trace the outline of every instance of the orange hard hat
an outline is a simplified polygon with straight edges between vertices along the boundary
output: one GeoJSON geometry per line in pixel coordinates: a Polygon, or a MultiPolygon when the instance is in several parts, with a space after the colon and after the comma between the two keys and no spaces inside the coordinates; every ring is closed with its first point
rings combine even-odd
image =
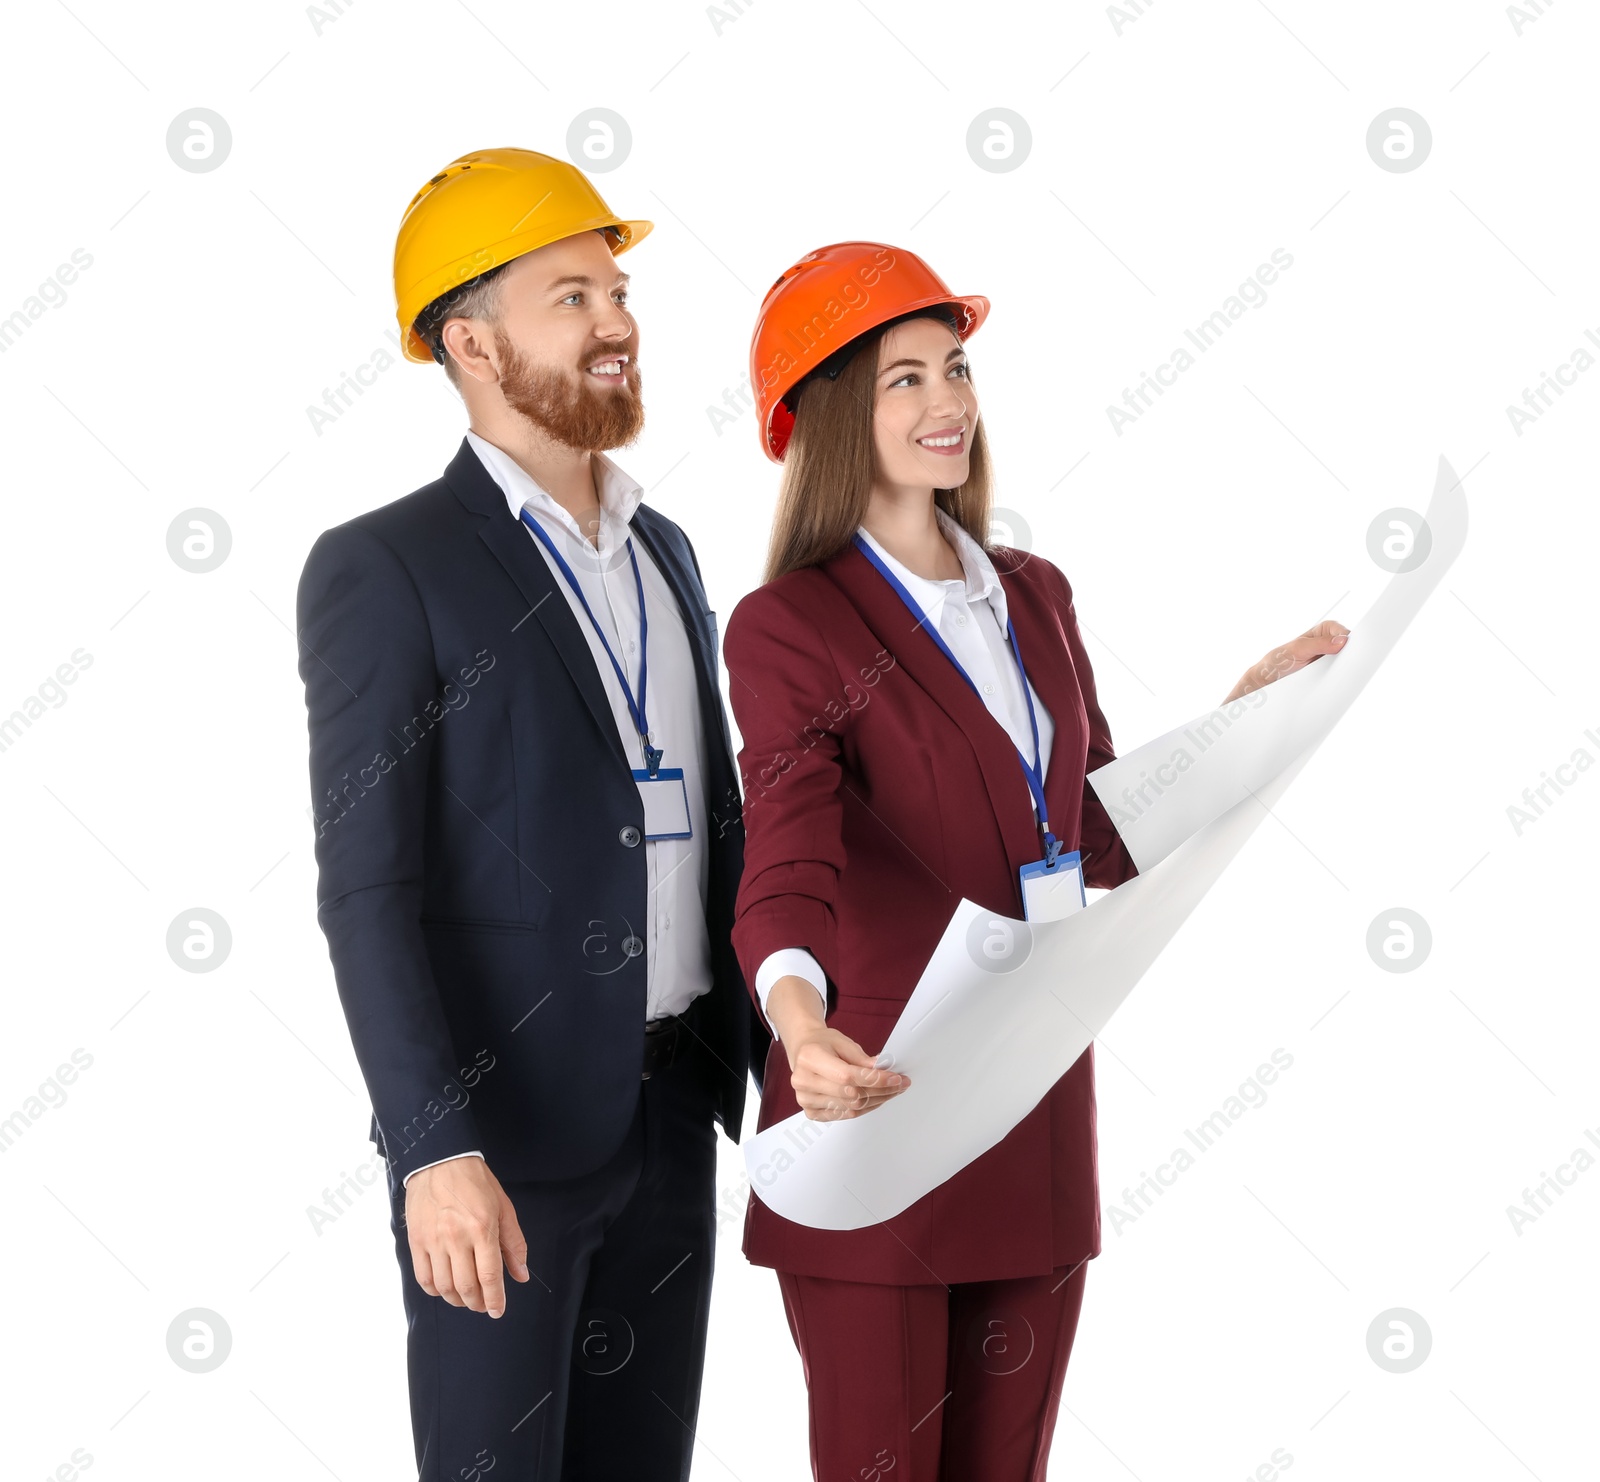
{"type": "Polygon", "coordinates": [[[954,296],[941,278],[915,253],[876,242],[852,241],[825,246],[808,253],[778,277],[762,303],[750,346],[750,377],[763,449],[771,460],[781,463],[794,424],[793,410],[786,399],[804,378],[861,335],[915,309],[949,306],[956,313],[956,333],[963,342],[984,322],[991,304],[985,296],[954,296]]]}

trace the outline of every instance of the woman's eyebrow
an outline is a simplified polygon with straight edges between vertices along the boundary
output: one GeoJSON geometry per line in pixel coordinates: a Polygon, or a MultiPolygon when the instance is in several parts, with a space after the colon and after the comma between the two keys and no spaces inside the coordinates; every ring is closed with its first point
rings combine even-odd
{"type": "MultiPolygon", "coordinates": [[[[880,369],[879,375],[905,365],[918,368],[925,368],[926,362],[916,358],[903,357],[880,369]]],[[[956,357],[964,355],[964,347],[959,346],[951,348],[944,360],[947,364],[956,357]]]]}

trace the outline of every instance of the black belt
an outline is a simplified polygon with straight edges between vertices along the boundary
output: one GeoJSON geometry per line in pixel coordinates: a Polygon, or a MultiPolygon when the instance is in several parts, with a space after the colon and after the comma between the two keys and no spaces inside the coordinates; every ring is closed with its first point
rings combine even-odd
{"type": "Polygon", "coordinates": [[[697,1042],[698,1036],[693,1026],[702,1016],[696,1011],[705,995],[701,994],[681,1016],[670,1014],[646,1023],[641,1079],[649,1079],[653,1073],[667,1069],[677,1061],[686,1058],[697,1042]]]}

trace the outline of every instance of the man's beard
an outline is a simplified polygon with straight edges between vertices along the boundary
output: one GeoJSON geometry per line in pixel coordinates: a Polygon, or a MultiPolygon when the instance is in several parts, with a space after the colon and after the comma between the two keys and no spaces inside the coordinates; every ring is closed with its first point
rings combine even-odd
{"type": "MultiPolygon", "coordinates": [[[[579,371],[576,386],[568,373],[531,363],[498,331],[495,338],[502,362],[500,385],[507,404],[561,444],[586,453],[625,447],[639,437],[644,421],[639,369],[631,356],[625,365],[623,386],[589,385],[587,369],[579,371]]],[[[604,356],[605,346],[596,346],[584,358],[590,364],[604,356]]]]}

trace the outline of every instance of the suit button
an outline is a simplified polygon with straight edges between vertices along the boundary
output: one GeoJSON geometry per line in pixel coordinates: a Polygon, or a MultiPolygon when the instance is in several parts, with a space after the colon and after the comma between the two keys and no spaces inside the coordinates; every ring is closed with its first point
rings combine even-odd
{"type": "Polygon", "coordinates": [[[631,935],[623,940],[622,947],[626,957],[635,957],[644,951],[644,944],[639,937],[631,935]]]}
{"type": "Polygon", "coordinates": [[[626,847],[632,848],[637,846],[641,838],[640,830],[632,825],[627,825],[620,830],[618,836],[620,842],[626,847]]]}

